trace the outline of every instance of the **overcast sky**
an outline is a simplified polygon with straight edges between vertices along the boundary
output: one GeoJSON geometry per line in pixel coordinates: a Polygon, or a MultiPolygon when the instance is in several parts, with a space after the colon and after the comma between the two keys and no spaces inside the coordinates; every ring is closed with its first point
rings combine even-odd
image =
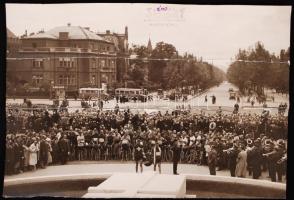
{"type": "Polygon", "coordinates": [[[89,27],[93,31],[105,32],[107,30],[124,33],[124,26],[128,26],[129,34],[129,44],[142,44],[146,46],[150,35],[153,47],[157,42],[162,41],[173,44],[182,55],[185,51],[193,54],[198,57],[202,56],[204,60],[211,62],[226,71],[231,58],[233,59],[239,48],[247,48],[254,45],[258,41],[262,41],[266,49],[279,55],[280,49],[287,49],[290,45],[290,24],[291,6],[218,6],[188,5],[156,4],[95,4],[53,4],[49,5],[39,4],[6,4],[7,27],[18,36],[23,35],[26,29],[28,33],[40,31],[41,29],[48,30],[57,26],[63,26],[70,22],[72,26],[78,26],[89,27]]]}

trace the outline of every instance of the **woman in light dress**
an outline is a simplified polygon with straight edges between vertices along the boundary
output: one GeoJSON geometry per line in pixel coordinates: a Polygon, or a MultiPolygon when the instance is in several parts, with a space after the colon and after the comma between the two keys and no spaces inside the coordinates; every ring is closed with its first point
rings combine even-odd
{"type": "Polygon", "coordinates": [[[235,175],[238,177],[246,178],[244,177],[246,177],[247,169],[247,155],[246,148],[244,144],[241,144],[241,150],[238,155],[237,159],[237,163],[235,171],[235,175]]]}
{"type": "Polygon", "coordinates": [[[47,142],[49,146],[48,157],[48,162],[46,163],[51,164],[52,162],[52,158],[51,151],[52,153],[51,139],[50,138],[46,138],[46,142],[47,142]]]}
{"type": "Polygon", "coordinates": [[[30,145],[29,150],[30,154],[29,155],[29,165],[32,166],[33,166],[33,170],[35,171],[36,170],[37,158],[38,147],[37,146],[37,142],[36,138],[33,138],[33,143],[30,145]]]}

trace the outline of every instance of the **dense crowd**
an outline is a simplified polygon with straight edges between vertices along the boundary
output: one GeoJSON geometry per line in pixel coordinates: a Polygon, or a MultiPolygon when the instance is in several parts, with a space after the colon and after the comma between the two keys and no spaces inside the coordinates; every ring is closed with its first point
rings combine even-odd
{"type": "Polygon", "coordinates": [[[280,182],[286,171],[288,120],[284,115],[272,115],[265,111],[261,115],[245,113],[232,113],[226,114],[220,111],[213,114],[203,113],[198,114],[187,111],[176,110],[164,113],[159,112],[153,115],[133,113],[128,110],[121,111],[117,108],[113,111],[98,111],[94,113],[78,112],[72,113],[55,111],[49,114],[47,110],[25,111],[12,109],[7,111],[6,168],[6,174],[13,174],[57,164],[65,164],[69,161],[78,160],[118,160],[125,161],[136,160],[135,152],[138,145],[142,146],[143,152],[149,154],[155,145],[160,148],[160,156],[162,161],[171,162],[173,155],[172,147],[175,143],[180,144],[180,162],[202,165],[208,165],[211,175],[215,174],[215,168],[219,170],[230,169],[231,176],[246,177],[248,172],[256,179],[260,177],[263,170],[268,171],[272,181],[276,181],[276,174],[280,182]]]}

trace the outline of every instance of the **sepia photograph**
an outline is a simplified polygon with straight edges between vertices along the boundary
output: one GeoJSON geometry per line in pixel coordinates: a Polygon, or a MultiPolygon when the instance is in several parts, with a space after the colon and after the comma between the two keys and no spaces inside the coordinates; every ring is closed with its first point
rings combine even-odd
{"type": "Polygon", "coordinates": [[[46,197],[107,198],[244,198],[286,199],[289,99],[291,6],[223,5],[196,5],[153,3],[82,3],[50,4],[6,3],[6,103],[5,107],[6,123],[3,193],[3,197],[46,197]]]}

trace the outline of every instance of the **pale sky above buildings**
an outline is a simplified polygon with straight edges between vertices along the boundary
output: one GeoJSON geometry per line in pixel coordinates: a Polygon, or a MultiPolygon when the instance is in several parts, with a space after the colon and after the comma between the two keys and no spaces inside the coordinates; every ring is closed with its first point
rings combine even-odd
{"type": "Polygon", "coordinates": [[[290,24],[291,6],[241,6],[185,5],[161,4],[97,4],[6,4],[6,13],[7,27],[16,35],[21,37],[27,29],[28,33],[37,32],[43,29],[46,31],[57,26],[66,26],[69,22],[73,26],[89,27],[93,31],[105,32],[107,30],[124,33],[124,27],[128,25],[129,35],[129,44],[139,44],[146,45],[150,36],[153,48],[157,42],[162,41],[173,44],[181,54],[188,52],[193,54],[198,57],[202,56],[204,60],[211,62],[225,71],[232,60],[235,56],[239,48],[246,49],[253,46],[257,41],[261,41],[269,51],[278,55],[281,49],[287,49],[290,45],[290,24]]]}

